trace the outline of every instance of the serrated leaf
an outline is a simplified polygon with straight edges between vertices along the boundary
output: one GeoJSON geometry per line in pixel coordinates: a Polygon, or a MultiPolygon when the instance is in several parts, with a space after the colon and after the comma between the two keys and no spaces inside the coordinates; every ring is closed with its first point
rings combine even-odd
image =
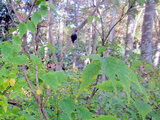
{"type": "Polygon", "coordinates": [[[82,106],[78,107],[77,111],[79,118],[81,118],[83,120],[88,120],[92,118],[92,116],[91,112],[88,112],[90,111],[86,108],[82,106]]]}
{"type": "Polygon", "coordinates": [[[48,12],[48,10],[47,6],[41,4],[40,11],[41,16],[46,16],[48,12]]]}
{"type": "Polygon", "coordinates": [[[26,24],[22,23],[20,23],[19,26],[19,31],[21,36],[22,36],[27,32],[27,28],[26,24]]]}
{"type": "Polygon", "coordinates": [[[103,115],[99,116],[100,117],[89,119],[92,120],[119,120],[119,119],[110,115],[105,115],[107,116],[104,115],[103,115]]]}
{"type": "Polygon", "coordinates": [[[14,58],[10,61],[13,63],[19,65],[27,64],[27,60],[28,62],[27,57],[26,55],[20,55],[13,57],[14,58]]]}
{"type": "Polygon", "coordinates": [[[153,107],[143,101],[142,101],[138,99],[136,99],[134,103],[136,108],[137,108],[138,111],[140,115],[142,115],[143,120],[145,120],[145,119],[147,115],[147,114],[151,112],[153,107]]]}
{"type": "Polygon", "coordinates": [[[32,16],[32,19],[31,19],[35,26],[37,26],[38,22],[39,23],[41,19],[41,14],[39,12],[35,12],[32,16]]]}
{"type": "Polygon", "coordinates": [[[68,97],[69,98],[64,98],[64,99],[60,101],[60,107],[62,108],[63,112],[67,114],[67,115],[70,119],[71,120],[71,114],[75,109],[76,108],[75,105],[74,101],[68,97]]]}
{"type": "Polygon", "coordinates": [[[51,43],[47,43],[49,47],[49,48],[52,52],[53,55],[55,53],[55,49],[53,45],[51,43]]]}
{"type": "Polygon", "coordinates": [[[92,83],[95,78],[96,80],[97,75],[98,75],[101,68],[101,64],[100,61],[96,60],[92,62],[90,63],[92,64],[87,65],[85,69],[83,70],[82,75],[82,83],[81,88],[82,90],[86,88],[92,83]]]}
{"type": "Polygon", "coordinates": [[[36,56],[32,54],[31,56],[30,54],[30,58],[32,62],[36,65],[41,65],[42,64],[41,59],[36,56]]]}
{"type": "Polygon", "coordinates": [[[128,100],[129,103],[130,101],[130,85],[131,81],[129,68],[128,67],[122,60],[116,59],[112,57],[108,57],[107,59],[106,57],[104,61],[101,61],[103,65],[103,68],[106,74],[112,82],[113,86],[115,90],[116,91],[117,91],[116,86],[116,76],[118,76],[118,78],[119,78],[122,85],[127,94],[128,100]]]}
{"type": "MultiPolygon", "coordinates": [[[[114,90],[113,83],[112,84],[111,80],[108,80],[103,83],[96,86],[98,88],[101,90],[109,91],[113,91],[114,90]]],[[[116,81],[116,87],[118,90],[122,90],[123,88],[123,87],[119,81],[116,81]]]]}
{"type": "Polygon", "coordinates": [[[27,28],[34,34],[35,33],[36,29],[35,25],[30,21],[28,21],[27,24],[27,28]]]}
{"type": "Polygon", "coordinates": [[[57,90],[59,83],[60,85],[63,81],[67,80],[65,79],[67,78],[65,73],[63,72],[65,71],[58,71],[56,72],[50,72],[44,75],[42,78],[45,82],[46,83],[55,91],[57,90]]]}

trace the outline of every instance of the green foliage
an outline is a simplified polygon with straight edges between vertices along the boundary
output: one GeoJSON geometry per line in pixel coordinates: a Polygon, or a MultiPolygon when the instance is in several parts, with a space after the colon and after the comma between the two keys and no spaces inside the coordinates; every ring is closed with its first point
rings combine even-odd
{"type": "Polygon", "coordinates": [[[90,111],[89,113],[89,110],[81,106],[80,105],[77,109],[77,111],[79,118],[81,118],[83,120],[88,120],[92,118],[92,115],[90,111]]]}
{"type": "Polygon", "coordinates": [[[91,24],[93,20],[93,18],[94,17],[90,16],[88,18],[88,23],[91,24]]]}
{"type": "Polygon", "coordinates": [[[93,81],[95,79],[96,79],[99,72],[101,68],[101,63],[98,61],[94,61],[90,64],[83,70],[82,75],[82,83],[81,88],[82,90],[87,88],[93,81]]]}
{"type": "Polygon", "coordinates": [[[58,86],[63,82],[66,80],[66,74],[62,71],[59,71],[55,72],[48,72],[48,73],[43,75],[41,78],[42,79],[43,79],[45,83],[46,83],[55,91],[57,91],[58,86]]]}
{"type": "Polygon", "coordinates": [[[41,16],[46,16],[48,12],[48,9],[45,3],[45,1],[43,5],[42,3],[40,7],[40,12],[41,16]]]}
{"type": "Polygon", "coordinates": [[[39,12],[35,12],[34,14],[33,12],[32,18],[33,19],[31,19],[35,26],[38,26],[36,25],[40,22],[41,18],[41,14],[39,12]]]}
{"type": "Polygon", "coordinates": [[[51,43],[47,43],[49,47],[52,52],[52,54],[55,54],[55,49],[51,43]]]}
{"type": "Polygon", "coordinates": [[[75,109],[76,108],[74,103],[72,99],[68,98],[65,98],[60,101],[60,106],[64,113],[67,114],[67,115],[69,118],[71,120],[71,114],[75,109]]]}
{"type": "Polygon", "coordinates": [[[145,120],[146,116],[150,111],[151,113],[151,111],[153,107],[152,107],[148,104],[143,101],[142,101],[138,99],[136,99],[134,103],[140,115],[142,115],[143,120],[145,120]]]}
{"type": "Polygon", "coordinates": [[[91,119],[92,120],[117,120],[119,119],[110,115],[105,115],[107,116],[102,115],[97,118],[91,119]]]}
{"type": "Polygon", "coordinates": [[[32,21],[28,21],[27,24],[27,29],[28,29],[34,34],[35,34],[36,28],[32,21]]]}
{"type": "Polygon", "coordinates": [[[20,23],[19,26],[19,31],[21,36],[22,36],[27,32],[27,28],[26,24],[22,23],[20,23]]]}

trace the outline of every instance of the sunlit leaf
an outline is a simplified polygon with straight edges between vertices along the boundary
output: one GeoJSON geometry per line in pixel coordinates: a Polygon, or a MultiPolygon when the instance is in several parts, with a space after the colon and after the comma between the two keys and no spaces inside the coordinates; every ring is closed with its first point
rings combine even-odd
{"type": "Polygon", "coordinates": [[[21,36],[22,36],[27,32],[27,28],[26,24],[22,23],[20,23],[19,26],[19,31],[21,36]]]}
{"type": "Polygon", "coordinates": [[[28,21],[27,24],[27,28],[34,34],[36,29],[35,25],[31,22],[33,21],[28,21]]]}
{"type": "Polygon", "coordinates": [[[39,23],[41,19],[41,14],[39,12],[35,12],[32,16],[32,19],[31,19],[35,26],[37,26],[38,22],[39,23]]]}

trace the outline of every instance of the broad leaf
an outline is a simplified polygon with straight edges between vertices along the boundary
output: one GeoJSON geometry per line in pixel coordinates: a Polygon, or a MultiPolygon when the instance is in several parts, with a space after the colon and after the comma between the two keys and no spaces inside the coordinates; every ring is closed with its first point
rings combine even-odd
{"type": "Polygon", "coordinates": [[[36,65],[41,65],[42,64],[41,59],[36,56],[32,54],[31,56],[30,54],[30,58],[32,62],[36,65]]]}
{"type": "Polygon", "coordinates": [[[26,24],[22,23],[20,23],[19,26],[19,31],[21,36],[22,36],[27,32],[27,28],[26,24]]]}
{"type": "Polygon", "coordinates": [[[50,72],[46,74],[43,76],[42,77],[42,78],[45,82],[46,83],[55,91],[57,90],[59,83],[60,85],[63,81],[67,80],[65,79],[67,78],[65,73],[63,72],[65,71],[58,71],[56,72],[50,72]]]}
{"type": "Polygon", "coordinates": [[[34,34],[36,29],[35,25],[31,22],[33,21],[28,21],[27,24],[27,28],[34,34]]]}
{"type": "MultiPolygon", "coordinates": [[[[113,91],[114,89],[114,87],[111,81],[112,80],[108,80],[103,83],[96,86],[101,90],[109,91],[113,91]]],[[[122,90],[123,88],[120,82],[121,81],[116,81],[116,87],[118,90],[122,90]]]]}
{"type": "Polygon", "coordinates": [[[93,80],[97,78],[97,74],[98,75],[101,68],[101,64],[100,61],[96,60],[96,61],[91,62],[91,64],[87,65],[85,69],[83,70],[82,75],[82,83],[81,88],[84,89],[88,87],[93,81],[93,80]]]}
{"type": "Polygon", "coordinates": [[[64,98],[64,99],[60,101],[60,106],[62,109],[64,113],[66,113],[70,120],[71,120],[71,114],[75,109],[76,108],[75,105],[74,101],[72,99],[68,98],[64,98]]]}
{"type": "Polygon", "coordinates": [[[42,16],[46,16],[48,12],[48,10],[47,6],[43,5],[41,5],[40,10],[41,17],[42,16]]]}
{"type": "Polygon", "coordinates": [[[35,12],[32,16],[32,19],[31,19],[35,26],[37,26],[38,22],[39,23],[41,19],[41,14],[39,12],[35,12]]]}
{"type": "Polygon", "coordinates": [[[81,118],[83,120],[88,120],[92,118],[92,116],[91,112],[88,112],[90,111],[86,108],[81,106],[80,107],[79,106],[77,110],[79,118],[81,118]]]}
{"type": "Polygon", "coordinates": [[[151,112],[153,107],[143,101],[142,101],[138,99],[136,99],[134,103],[136,108],[137,108],[138,111],[140,115],[142,115],[143,120],[145,120],[147,114],[151,112]]]}

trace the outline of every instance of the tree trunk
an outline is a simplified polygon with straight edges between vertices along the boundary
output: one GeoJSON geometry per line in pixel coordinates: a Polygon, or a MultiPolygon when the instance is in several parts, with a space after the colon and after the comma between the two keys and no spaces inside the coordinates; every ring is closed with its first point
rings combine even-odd
{"type": "Polygon", "coordinates": [[[92,50],[92,54],[96,54],[97,42],[97,33],[96,29],[97,25],[97,21],[95,20],[94,19],[93,24],[95,27],[94,29],[93,27],[93,32],[92,36],[93,42],[92,50]]]}
{"type": "Polygon", "coordinates": [[[152,63],[152,30],[153,24],[155,13],[155,8],[156,4],[154,0],[147,0],[146,3],[144,17],[142,29],[142,33],[141,46],[141,56],[144,57],[144,58],[147,62],[152,63]]]}
{"type": "Polygon", "coordinates": [[[125,55],[128,56],[129,56],[129,51],[130,53],[133,49],[133,45],[135,32],[134,30],[135,28],[135,21],[136,23],[135,17],[134,17],[136,13],[135,12],[135,8],[136,10],[135,4],[133,0],[129,0],[129,8],[131,8],[128,16],[127,25],[126,41],[125,47],[126,51],[125,49],[125,55]]]}

